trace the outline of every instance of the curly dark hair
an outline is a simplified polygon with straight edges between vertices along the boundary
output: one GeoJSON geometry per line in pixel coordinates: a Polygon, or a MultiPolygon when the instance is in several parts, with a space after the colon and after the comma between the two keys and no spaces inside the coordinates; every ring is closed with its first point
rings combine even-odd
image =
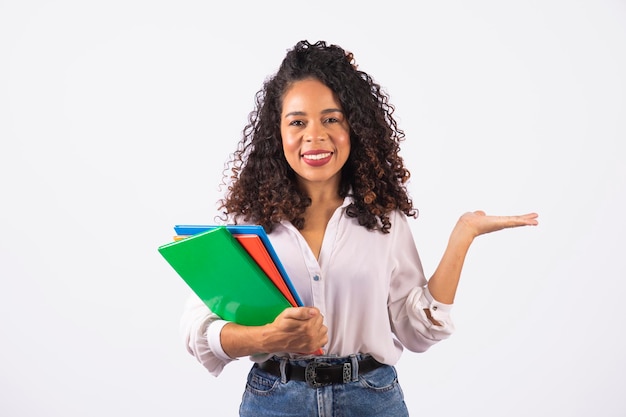
{"type": "Polygon", "coordinates": [[[389,102],[389,97],[373,79],[354,64],[353,54],[336,45],[328,45],[323,40],[312,44],[307,41],[300,41],[287,53],[276,74],[265,81],[263,87],[255,96],[255,109],[248,115],[248,123],[243,130],[243,136],[225,169],[224,180],[230,175],[230,183],[225,198],[220,201],[220,208],[225,216],[231,215],[240,216],[246,221],[262,225],[269,234],[280,220],[287,220],[300,230],[305,226],[303,214],[312,201],[298,186],[295,173],[288,164],[283,152],[280,128],[283,96],[293,83],[305,79],[317,79],[334,92],[343,109],[350,128],[351,153],[342,170],[339,196],[346,197],[351,190],[354,202],[346,209],[346,215],[358,219],[359,224],[369,229],[388,233],[391,226],[388,213],[396,209],[408,216],[417,217],[417,211],[407,193],[406,184],[410,175],[399,155],[400,143],[404,138],[404,134],[393,117],[394,108],[389,102]]]}

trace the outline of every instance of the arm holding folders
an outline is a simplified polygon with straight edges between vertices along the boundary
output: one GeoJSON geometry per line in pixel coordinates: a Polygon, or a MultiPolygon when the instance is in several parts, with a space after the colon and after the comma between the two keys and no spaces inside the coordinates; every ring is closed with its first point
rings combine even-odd
{"type": "MultiPolygon", "coordinates": [[[[260,325],[270,323],[287,307],[299,307],[303,306],[273,248],[261,226],[175,226],[178,236],[174,236],[174,242],[160,247],[159,251],[206,305],[213,312],[225,320],[244,325],[260,325]],[[261,304],[259,298],[266,298],[270,302],[269,311],[255,312],[252,307],[261,304]],[[219,279],[220,275],[209,277],[209,274],[217,274],[217,267],[226,280],[219,279]],[[236,269],[227,267],[243,261],[236,269]],[[275,297],[277,290],[281,296],[278,301],[275,297]],[[268,290],[267,285],[274,286],[273,290],[268,290]],[[192,242],[194,245],[182,245],[186,243],[192,242]],[[225,308],[225,304],[230,304],[231,308],[225,308]],[[212,235],[219,230],[219,234],[212,235]],[[259,286],[259,279],[263,285],[259,286]]],[[[323,354],[323,349],[311,353],[318,355],[323,354]]]]}

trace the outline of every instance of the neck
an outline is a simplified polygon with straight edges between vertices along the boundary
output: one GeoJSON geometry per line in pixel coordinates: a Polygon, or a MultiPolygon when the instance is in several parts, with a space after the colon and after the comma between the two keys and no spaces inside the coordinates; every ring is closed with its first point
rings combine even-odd
{"type": "Polygon", "coordinates": [[[339,194],[339,181],[333,181],[333,183],[329,183],[327,182],[322,184],[310,183],[301,183],[300,185],[310,199],[313,205],[332,203],[336,203],[338,201],[342,201],[343,199],[339,194]]]}

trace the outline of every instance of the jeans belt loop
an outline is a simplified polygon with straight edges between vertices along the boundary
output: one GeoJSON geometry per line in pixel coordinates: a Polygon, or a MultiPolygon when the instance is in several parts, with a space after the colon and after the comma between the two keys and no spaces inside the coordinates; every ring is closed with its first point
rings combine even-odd
{"type": "Polygon", "coordinates": [[[286,382],[287,384],[287,376],[286,372],[287,362],[287,358],[285,357],[280,359],[280,367],[281,383],[285,384],[286,382]]]}
{"type": "Polygon", "coordinates": [[[354,382],[358,381],[359,368],[358,363],[358,359],[355,354],[350,355],[351,371],[351,375],[346,376],[346,372],[345,363],[344,366],[344,383],[350,381],[350,380],[354,382]],[[348,379],[346,382],[346,377],[348,377],[348,379]]]}

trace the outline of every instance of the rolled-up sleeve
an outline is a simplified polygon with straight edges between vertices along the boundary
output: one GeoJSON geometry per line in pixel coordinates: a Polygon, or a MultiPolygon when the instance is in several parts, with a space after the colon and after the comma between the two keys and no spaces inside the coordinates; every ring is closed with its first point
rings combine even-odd
{"type": "Polygon", "coordinates": [[[180,332],[187,351],[199,361],[212,375],[217,376],[221,373],[225,365],[234,360],[225,354],[221,346],[220,337],[220,332],[224,325],[228,323],[215,314],[211,312],[205,304],[193,293],[186,302],[180,322],[180,332]]]}
{"type": "Polygon", "coordinates": [[[441,303],[435,300],[430,293],[427,286],[413,289],[407,298],[406,304],[407,316],[412,327],[428,339],[434,342],[440,341],[449,337],[454,331],[454,323],[452,322],[450,313],[452,308],[452,304],[447,304],[441,303]]]}

